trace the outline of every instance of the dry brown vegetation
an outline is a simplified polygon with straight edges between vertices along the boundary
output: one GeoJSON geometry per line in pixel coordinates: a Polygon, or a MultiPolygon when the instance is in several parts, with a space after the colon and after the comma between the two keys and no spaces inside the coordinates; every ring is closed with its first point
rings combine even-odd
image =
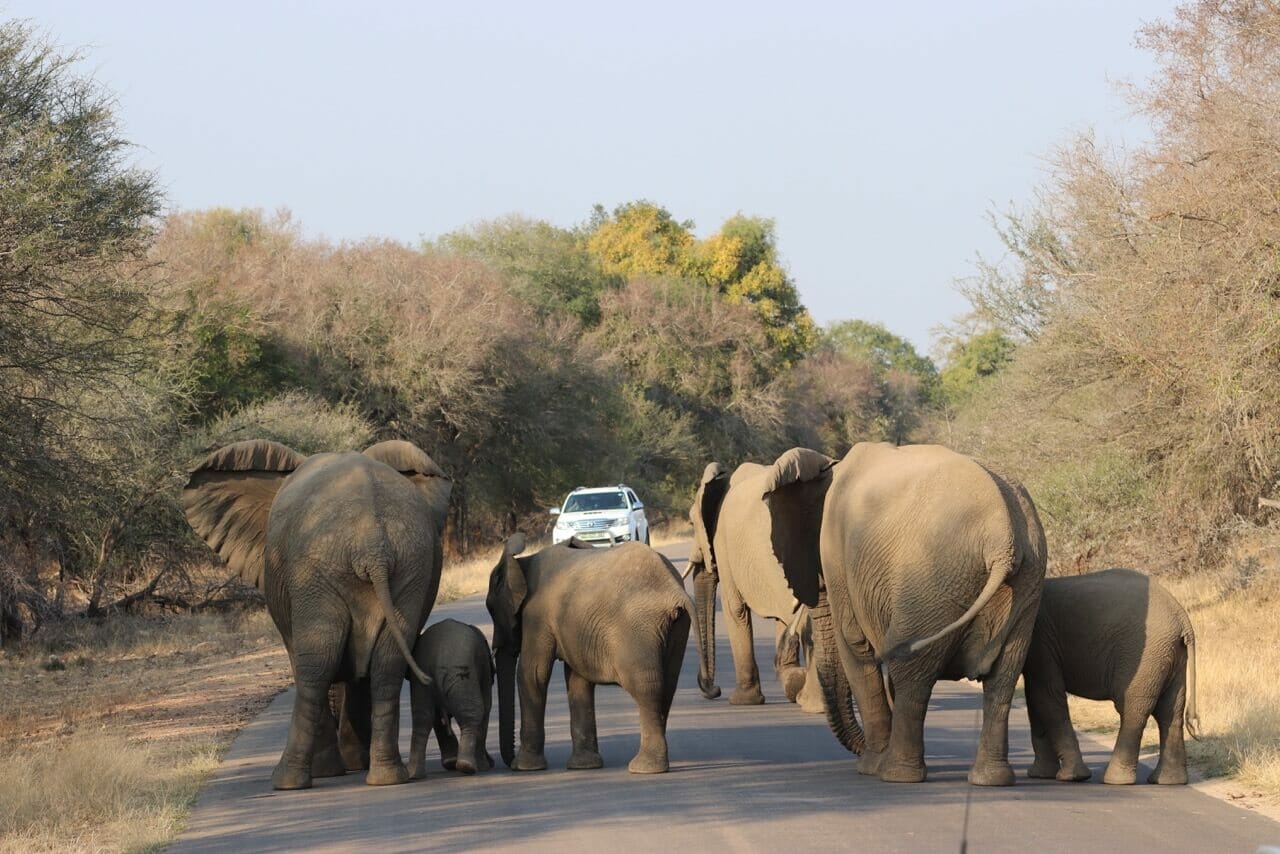
{"type": "Polygon", "coordinates": [[[7,649],[0,661],[0,688],[9,696],[23,698],[0,718],[0,851],[105,851],[150,849],[168,842],[179,830],[201,784],[212,771],[237,731],[289,683],[288,659],[264,610],[243,613],[152,618],[120,615],[97,621],[78,621],[47,627],[33,642],[7,649]]]}

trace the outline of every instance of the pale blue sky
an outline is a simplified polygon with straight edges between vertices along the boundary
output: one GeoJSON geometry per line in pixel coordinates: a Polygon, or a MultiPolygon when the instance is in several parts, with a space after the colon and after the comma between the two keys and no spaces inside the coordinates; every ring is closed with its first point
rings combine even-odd
{"type": "Polygon", "coordinates": [[[3,16],[32,18],[64,45],[90,48],[89,68],[118,95],[125,134],[143,146],[140,161],[159,172],[172,207],[289,207],[308,232],[338,239],[378,235],[411,241],[514,211],[568,226],[586,219],[593,204],[652,198],[706,234],[737,211],[776,218],[782,252],[806,303],[821,323],[854,316],[877,320],[926,347],[930,329],[966,308],[951,283],[971,270],[975,252],[1000,257],[985,212],[1024,201],[1043,176],[1043,156],[1072,132],[1092,127],[1111,140],[1141,141],[1145,127],[1131,116],[1114,83],[1150,74],[1150,57],[1133,47],[1139,25],[1171,14],[1172,0],[866,3],[463,3],[79,2],[0,0],[3,16]]]}

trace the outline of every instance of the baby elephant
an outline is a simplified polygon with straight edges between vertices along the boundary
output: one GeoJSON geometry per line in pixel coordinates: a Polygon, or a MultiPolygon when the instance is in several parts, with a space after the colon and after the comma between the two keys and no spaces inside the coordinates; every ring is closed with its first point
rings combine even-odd
{"type": "Polygon", "coordinates": [[[546,769],[544,724],[548,685],[555,660],[563,661],[568,695],[572,752],[567,765],[571,769],[599,768],[603,763],[598,747],[594,694],[597,684],[618,684],[636,701],[640,715],[640,750],[627,766],[632,773],[660,773],[669,770],[666,726],[694,616],[693,604],[671,562],[649,547],[633,541],[602,551],[574,539],[521,558],[524,536],[512,536],[491,575],[487,606],[494,620],[494,645],[498,679],[500,752],[508,766],[521,772],[546,769]],[[514,743],[514,695],[518,676],[521,740],[517,756],[514,743]]]}
{"type": "Polygon", "coordinates": [[[470,774],[493,767],[494,763],[485,746],[492,700],[493,669],[490,648],[483,634],[475,627],[450,618],[429,626],[419,637],[413,650],[416,663],[434,682],[429,688],[414,680],[411,685],[412,729],[409,770],[412,780],[425,777],[425,751],[430,729],[435,730],[444,768],[470,774]],[[460,737],[455,739],[450,722],[451,718],[459,723],[460,737]]]}
{"type": "Polygon", "coordinates": [[[1084,764],[1068,711],[1067,693],[1095,700],[1111,700],[1121,716],[1121,727],[1103,781],[1111,785],[1136,783],[1138,755],[1147,718],[1154,714],[1160,729],[1160,757],[1148,783],[1186,784],[1187,778],[1183,731],[1184,711],[1187,730],[1196,738],[1199,723],[1195,703],[1195,637],[1188,615],[1170,593],[1146,575],[1129,569],[1110,569],[1072,577],[1046,579],[1031,644],[1024,666],[1025,691],[1036,759],[1027,776],[1072,781],[1088,780],[1093,772],[1084,764]]]}

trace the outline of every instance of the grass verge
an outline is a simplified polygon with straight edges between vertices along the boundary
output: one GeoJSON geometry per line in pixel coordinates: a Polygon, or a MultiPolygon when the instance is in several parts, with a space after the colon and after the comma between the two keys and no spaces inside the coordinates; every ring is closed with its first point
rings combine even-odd
{"type": "Polygon", "coordinates": [[[23,699],[0,715],[0,852],[57,851],[133,851],[158,849],[178,835],[198,791],[238,731],[290,682],[287,659],[266,611],[256,610],[233,615],[198,615],[156,618],[117,616],[98,621],[78,620],[48,626],[22,647],[6,649],[0,657],[0,690],[23,699]]]}

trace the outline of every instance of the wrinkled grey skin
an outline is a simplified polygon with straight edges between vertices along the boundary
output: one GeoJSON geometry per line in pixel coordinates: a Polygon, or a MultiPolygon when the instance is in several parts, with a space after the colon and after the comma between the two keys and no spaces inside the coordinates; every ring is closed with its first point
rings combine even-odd
{"type": "Polygon", "coordinates": [[[824,706],[816,671],[807,616],[797,613],[800,604],[789,588],[785,575],[772,556],[761,557],[757,532],[769,526],[769,510],[765,503],[762,482],[772,467],[749,463],[741,464],[730,477],[720,464],[712,462],[705,469],[689,515],[694,531],[694,549],[689,557],[700,633],[699,644],[708,681],[698,680],[704,697],[716,699],[721,693],[715,682],[715,598],[720,589],[735,669],[735,687],[728,699],[732,705],[754,705],[764,703],[754,648],[752,613],[775,619],[775,670],[788,700],[798,702],[807,712],[822,713],[824,706]],[[800,649],[804,646],[806,667],[800,665],[800,649]],[[785,631],[795,621],[798,631],[785,631]]]}
{"type": "Polygon", "coordinates": [[[1144,574],[1128,569],[1110,569],[1083,575],[1046,580],[1030,648],[1024,666],[1025,691],[1036,759],[1027,776],[1072,781],[1088,780],[1092,773],[1083,760],[1070,718],[1067,693],[1095,700],[1111,700],[1121,717],[1121,728],[1103,780],[1107,784],[1136,783],[1138,755],[1148,716],[1155,715],[1160,731],[1160,758],[1147,783],[1185,784],[1187,780],[1183,722],[1194,737],[1199,722],[1195,706],[1195,634],[1186,611],[1167,590],[1144,574]]]}
{"type": "Polygon", "coordinates": [[[418,665],[432,680],[430,687],[411,679],[411,697],[413,726],[408,773],[414,779],[425,777],[425,751],[430,732],[436,732],[443,768],[469,774],[492,768],[494,763],[485,746],[491,709],[494,672],[490,649],[485,636],[475,627],[449,618],[429,626],[419,637],[414,648],[414,657],[418,665]],[[451,720],[459,724],[459,737],[452,735],[451,720]]]}
{"type": "Polygon", "coordinates": [[[837,464],[812,450],[794,449],[779,457],[762,486],[772,525],[760,532],[760,554],[778,560],[798,600],[811,607],[817,667],[832,730],[848,749],[861,753],[858,770],[889,782],[918,782],[925,779],[923,723],[935,681],[974,678],[984,683],[983,722],[970,782],[979,785],[1011,785],[1015,778],[1008,762],[1007,714],[1030,640],[1045,572],[1046,551],[1043,532],[1030,498],[1021,486],[964,456],[938,446],[894,446],[882,443],[859,443],[837,464]],[[849,694],[856,699],[863,727],[853,715],[849,694]],[[885,682],[892,684],[892,713],[885,682]]]}
{"type": "Polygon", "coordinates": [[[260,587],[290,657],[297,692],[287,744],[271,780],[276,789],[308,788],[314,776],[336,776],[353,767],[368,767],[367,783],[374,785],[406,782],[409,778],[398,751],[399,695],[407,667],[427,681],[412,659],[408,640],[424,622],[437,595],[442,557],[441,534],[451,485],[427,455],[408,442],[382,442],[361,453],[328,453],[305,457],[276,442],[238,442],[214,452],[192,473],[183,493],[184,512],[192,528],[244,579],[260,587]],[[330,686],[341,683],[354,721],[351,728],[368,740],[349,751],[339,749],[337,728],[327,700],[330,686]]]}
{"type": "Polygon", "coordinates": [[[669,560],[647,546],[632,542],[601,551],[573,539],[521,558],[525,538],[519,533],[510,539],[491,575],[486,604],[494,622],[494,648],[498,687],[500,750],[505,763],[517,772],[546,769],[544,724],[547,689],[555,660],[563,661],[569,701],[572,753],[567,766],[571,769],[599,768],[603,764],[598,748],[594,698],[595,685],[618,684],[636,701],[640,715],[640,750],[627,766],[632,773],[660,773],[669,770],[666,723],[677,684],[693,614],[693,605],[669,560]],[[514,698],[518,670],[521,738],[517,755],[514,742],[514,698]]]}

